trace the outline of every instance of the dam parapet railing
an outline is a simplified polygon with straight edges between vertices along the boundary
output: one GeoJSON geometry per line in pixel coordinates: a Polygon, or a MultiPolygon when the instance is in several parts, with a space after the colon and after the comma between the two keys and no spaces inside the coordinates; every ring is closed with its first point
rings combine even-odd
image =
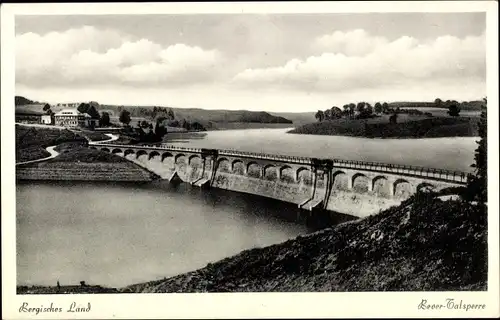
{"type": "MultiPolygon", "coordinates": [[[[402,175],[433,179],[448,182],[462,184],[467,183],[468,175],[466,172],[416,166],[354,160],[332,159],[320,159],[326,161],[334,168],[353,169],[402,175]]],[[[212,149],[220,156],[226,156],[250,158],[288,163],[301,164],[315,166],[319,159],[306,157],[282,155],[260,153],[226,149],[212,149]]],[[[102,142],[89,142],[90,145],[95,145],[101,147],[105,147],[117,149],[136,149],[161,150],[179,152],[202,153],[207,150],[213,150],[211,149],[179,147],[181,146],[157,145],[146,144],[142,145],[128,145],[114,144],[102,142]]]]}

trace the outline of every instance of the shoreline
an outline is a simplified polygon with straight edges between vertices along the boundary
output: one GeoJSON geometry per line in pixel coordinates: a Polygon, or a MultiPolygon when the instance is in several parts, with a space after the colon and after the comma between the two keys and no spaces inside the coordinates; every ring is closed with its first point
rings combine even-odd
{"type": "Polygon", "coordinates": [[[415,140],[438,139],[462,138],[474,138],[478,139],[481,137],[478,135],[473,135],[451,136],[441,136],[419,137],[404,136],[398,137],[375,137],[355,135],[341,134],[325,134],[311,133],[307,133],[289,132],[294,129],[286,132],[287,134],[315,136],[321,136],[342,137],[355,138],[360,139],[383,140],[415,140]]]}

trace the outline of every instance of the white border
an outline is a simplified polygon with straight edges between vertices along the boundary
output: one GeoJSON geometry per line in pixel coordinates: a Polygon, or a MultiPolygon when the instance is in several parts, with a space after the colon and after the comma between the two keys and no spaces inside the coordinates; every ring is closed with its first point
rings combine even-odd
{"type": "Polygon", "coordinates": [[[64,4],[4,4],[1,8],[1,106],[2,245],[2,318],[8,319],[31,318],[50,319],[103,318],[232,318],[363,317],[455,317],[459,318],[478,317],[498,317],[500,313],[499,304],[499,268],[498,145],[498,5],[495,1],[438,1],[406,2],[302,2],[286,3],[282,2],[250,3],[151,3],[135,4],[131,3],[85,4],[78,3],[64,4]],[[399,292],[377,293],[268,293],[204,294],[57,295],[15,296],[16,278],[15,229],[15,191],[13,98],[14,94],[14,15],[115,14],[136,14],[243,13],[328,13],[385,12],[487,12],[487,54],[488,134],[490,138],[488,142],[489,212],[488,222],[489,262],[488,292],[399,292]],[[29,316],[18,312],[20,305],[25,301],[34,306],[39,305],[49,306],[51,301],[56,306],[66,307],[73,301],[83,304],[92,302],[92,310],[89,314],[47,313],[29,316]],[[469,303],[483,303],[487,305],[486,310],[468,312],[452,310],[428,311],[417,310],[417,305],[422,298],[439,303],[449,297],[469,303]]]}

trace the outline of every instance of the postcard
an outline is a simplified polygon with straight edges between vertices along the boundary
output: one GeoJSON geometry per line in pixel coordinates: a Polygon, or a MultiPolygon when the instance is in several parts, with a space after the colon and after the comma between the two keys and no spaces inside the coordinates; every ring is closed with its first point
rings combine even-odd
{"type": "Polygon", "coordinates": [[[379,2],[276,2],[8,4],[1,6],[2,62],[2,317],[8,319],[207,318],[226,318],[499,317],[498,114],[498,3],[485,1],[379,2]]]}

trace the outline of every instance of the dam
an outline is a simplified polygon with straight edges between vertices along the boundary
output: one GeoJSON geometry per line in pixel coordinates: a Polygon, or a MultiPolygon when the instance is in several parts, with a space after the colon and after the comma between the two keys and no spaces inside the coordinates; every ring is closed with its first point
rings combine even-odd
{"type": "Polygon", "coordinates": [[[202,188],[211,187],[263,196],[295,204],[310,213],[320,210],[328,210],[361,217],[371,215],[400,203],[422,188],[438,191],[444,188],[466,185],[468,173],[440,169],[360,161],[311,158],[217,149],[192,148],[158,145],[124,145],[109,143],[89,142],[89,147],[121,156],[173,183],[182,181],[202,188]]]}

